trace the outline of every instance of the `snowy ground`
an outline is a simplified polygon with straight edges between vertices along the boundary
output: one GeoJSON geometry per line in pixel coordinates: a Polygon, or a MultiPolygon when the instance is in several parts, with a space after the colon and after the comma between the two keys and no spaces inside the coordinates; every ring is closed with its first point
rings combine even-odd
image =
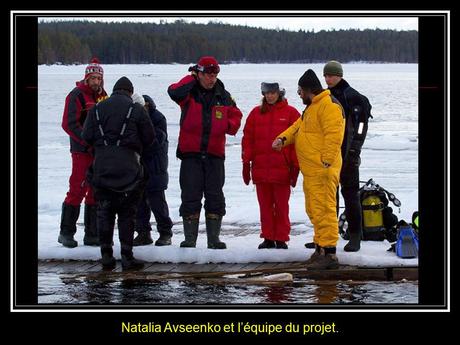
{"type": "MultiPolygon", "coordinates": [[[[307,68],[313,68],[320,78],[323,65],[283,64],[237,64],[222,66],[219,77],[233,96],[244,115],[241,128],[237,135],[227,139],[226,156],[226,181],[224,189],[227,206],[227,214],[224,219],[222,239],[227,243],[228,250],[206,250],[206,233],[200,233],[196,249],[182,249],[177,246],[183,238],[178,210],[180,205],[180,192],[178,177],[180,161],[175,158],[178,133],[179,107],[167,97],[166,88],[187,73],[188,65],[105,65],[105,87],[109,94],[116,80],[124,75],[131,79],[137,93],[150,95],[167,118],[170,141],[170,184],[166,194],[173,222],[178,223],[174,228],[173,246],[163,248],[151,246],[135,248],[135,256],[148,261],[165,262],[229,262],[297,261],[306,259],[313,250],[305,250],[303,244],[312,239],[312,226],[305,213],[301,177],[290,198],[290,218],[294,225],[288,250],[258,250],[257,246],[261,241],[257,233],[259,222],[259,210],[254,186],[245,186],[241,177],[241,137],[245,119],[252,108],[260,102],[260,82],[265,81],[276,81],[286,88],[286,95],[290,103],[301,112],[304,107],[296,93],[298,79],[307,68]],[[231,231],[237,227],[252,230],[247,236],[235,236],[231,231]]],[[[392,207],[399,218],[410,221],[412,212],[418,209],[418,84],[417,65],[411,64],[344,64],[345,77],[352,86],[368,96],[373,106],[374,119],[370,122],[368,136],[362,152],[361,180],[373,179],[398,197],[402,203],[399,214],[397,207],[392,207]]],[[[95,260],[99,258],[99,248],[82,246],[83,230],[80,226],[75,237],[81,246],[73,249],[64,248],[56,242],[59,229],[61,205],[67,191],[71,165],[68,137],[60,127],[65,97],[83,75],[84,66],[39,66],[38,73],[39,88],[38,111],[38,259],[62,258],[67,259],[86,259],[95,260]]],[[[363,242],[361,250],[357,253],[343,253],[343,246],[346,242],[342,240],[338,246],[338,255],[341,263],[373,266],[384,265],[418,265],[418,259],[398,259],[395,254],[386,251],[390,246],[388,242],[363,242]]],[[[115,233],[115,255],[119,255],[119,244],[115,233]]],[[[78,222],[83,222],[83,211],[78,222]]]]}

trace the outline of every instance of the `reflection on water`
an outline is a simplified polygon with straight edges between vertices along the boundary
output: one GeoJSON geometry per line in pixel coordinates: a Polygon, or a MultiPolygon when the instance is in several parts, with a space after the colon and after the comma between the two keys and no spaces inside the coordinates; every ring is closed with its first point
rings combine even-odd
{"type": "Polygon", "coordinates": [[[290,284],[270,286],[262,285],[208,283],[195,280],[143,280],[115,278],[106,280],[93,280],[87,277],[41,273],[38,280],[38,304],[172,304],[177,305],[192,304],[196,305],[273,304],[418,304],[418,281],[408,281],[372,281],[368,282],[296,280],[290,284]]]}

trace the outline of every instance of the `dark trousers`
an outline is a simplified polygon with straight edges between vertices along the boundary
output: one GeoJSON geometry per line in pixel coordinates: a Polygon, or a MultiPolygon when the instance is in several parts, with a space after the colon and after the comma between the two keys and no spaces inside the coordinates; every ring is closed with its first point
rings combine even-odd
{"type": "Polygon", "coordinates": [[[118,216],[118,221],[117,219],[120,244],[125,247],[131,248],[133,244],[134,230],[137,207],[141,194],[140,190],[137,189],[127,193],[119,193],[97,189],[95,192],[95,196],[98,204],[97,213],[97,225],[99,232],[100,245],[111,245],[112,243],[116,216],[118,216]]]}
{"type": "Polygon", "coordinates": [[[143,196],[138,204],[136,224],[136,228],[138,232],[146,232],[151,231],[150,220],[152,211],[153,212],[157,225],[157,229],[160,234],[172,235],[172,228],[173,224],[169,214],[169,208],[165,196],[165,191],[145,191],[143,196]]]}
{"type": "MultiPolygon", "coordinates": [[[[340,181],[341,193],[343,197],[345,205],[345,215],[347,220],[349,233],[362,233],[362,211],[359,193],[359,162],[350,162],[344,161],[340,176],[340,181]]],[[[337,190],[337,206],[339,199],[337,190]]]]}
{"type": "Polygon", "coordinates": [[[204,207],[207,214],[216,214],[221,216],[225,216],[225,199],[223,189],[225,179],[224,160],[219,158],[204,156],[206,157],[195,157],[185,158],[181,161],[180,176],[181,198],[182,202],[179,210],[180,216],[185,217],[200,213],[202,205],[201,201],[204,195],[205,200],[204,207]]]}

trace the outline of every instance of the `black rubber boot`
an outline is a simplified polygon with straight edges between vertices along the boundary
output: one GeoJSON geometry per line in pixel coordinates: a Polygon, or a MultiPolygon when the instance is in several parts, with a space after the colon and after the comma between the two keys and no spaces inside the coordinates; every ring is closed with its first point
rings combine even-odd
{"type": "Polygon", "coordinates": [[[344,246],[344,251],[349,252],[356,252],[360,250],[361,234],[362,233],[350,233],[350,239],[348,243],[344,246]]]}
{"type": "Polygon", "coordinates": [[[97,205],[89,205],[85,204],[84,212],[84,216],[85,234],[83,239],[84,245],[93,246],[99,246],[100,242],[99,241],[99,235],[97,229],[97,205]]]}
{"type": "Polygon", "coordinates": [[[276,246],[275,241],[266,239],[265,238],[263,242],[259,244],[258,249],[265,249],[276,248],[276,246]]]}
{"type": "Polygon", "coordinates": [[[308,242],[307,244],[306,242],[304,246],[308,249],[314,249],[315,247],[315,243],[313,242],[308,242]]]}
{"type": "Polygon", "coordinates": [[[149,245],[153,243],[153,238],[152,240],[150,231],[145,232],[145,231],[141,232],[138,232],[138,234],[136,238],[134,238],[133,242],[133,246],[140,246],[149,245]]]}
{"type": "Polygon", "coordinates": [[[288,245],[283,241],[275,241],[276,243],[276,248],[279,249],[288,249],[288,245]]]}
{"type": "Polygon", "coordinates": [[[122,260],[121,261],[123,270],[135,270],[140,269],[144,267],[144,261],[140,260],[134,258],[132,251],[132,247],[128,245],[122,243],[121,248],[121,256],[122,260]]]}
{"type": "Polygon", "coordinates": [[[172,244],[172,243],[171,239],[172,235],[168,233],[160,233],[160,237],[155,241],[155,246],[167,246],[172,244]]]}
{"type": "Polygon", "coordinates": [[[101,259],[101,263],[104,269],[111,269],[115,268],[116,264],[116,260],[113,256],[113,251],[112,246],[108,245],[101,245],[101,254],[102,258],[101,259]]]}
{"type": "Polygon", "coordinates": [[[206,214],[206,225],[207,239],[208,249],[226,249],[226,244],[220,241],[219,237],[221,230],[222,216],[215,214],[206,214]]]}
{"type": "Polygon", "coordinates": [[[185,241],[181,242],[180,247],[191,248],[197,247],[196,246],[196,241],[198,236],[199,218],[199,213],[198,215],[194,215],[185,217],[183,217],[183,222],[185,241]]]}
{"type": "Polygon", "coordinates": [[[78,246],[78,242],[74,239],[74,235],[76,232],[76,223],[79,217],[80,209],[80,205],[74,206],[69,204],[63,203],[62,206],[60,232],[58,239],[58,242],[69,248],[73,248],[78,246]]]}

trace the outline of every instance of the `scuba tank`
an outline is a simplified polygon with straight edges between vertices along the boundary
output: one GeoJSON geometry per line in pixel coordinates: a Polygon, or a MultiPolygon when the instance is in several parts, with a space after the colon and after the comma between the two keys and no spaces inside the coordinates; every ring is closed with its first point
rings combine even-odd
{"type": "MultiPolygon", "coordinates": [[[[398,221],[397,216],[393,214],[392,208],[388,206],[389,200],[397,207],[401,206],[400,202],[394,195],[383,188],[370,179],[359,189],[362,211],[363,240],[382,241],[390,235],[389,232],[398,221]]],[[[339,233],[346,241],[350,238],[345,228],[346,220],[345,211],[339,216],[339,233]]]]}
{"type": "Polygon", "coordinates": [[[364,196],[362,203],[363,222],[363,226],[369,231],[375,230],[379,230],[384,227],[383,220],[383,216],[382,212],[385,206],[382,200],[376,195],[372,194],[364,196]]]}
{"type": "Polygon", "coordinates": [[[362,214],[363,226],[363,239],[378,240],[384,240],[384,230],[385,228],[383,220],[383,212],[385,205],[379,194],[378,186],[372,183],[373,184],[365,184],[363,190],[361,197],[362,214]]]}

